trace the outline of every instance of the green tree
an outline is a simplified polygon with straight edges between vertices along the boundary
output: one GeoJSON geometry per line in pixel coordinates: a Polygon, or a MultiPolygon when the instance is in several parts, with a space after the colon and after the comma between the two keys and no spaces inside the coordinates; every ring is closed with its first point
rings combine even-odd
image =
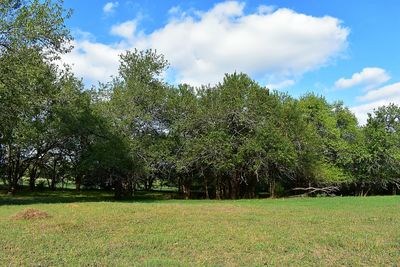
{"type": "Polygon", "coordinates": [[[63,53],[67,52],[72,48],[69,44],[71,37],[69,30],[65,25],[65,20],[70,17],[71,11],[64,10],[62,0],[58,1],[44,0],[46,1],[34,0],[2,0],[0,3],[0,55],[3,54],[26,48],[31,48],[37,51],[41,51],[43,55],[54,56],[59,53],[63,53]]]}
{"type": "MultiPolygon", "coordinates": [[[[160,156],[164,153],[169,153],[165,141],[168,133],[167,104],[167,88],[163,81],[159,77],[166,67],[167,63],[162,56],[160,56],[151,50],[143,51],[136,51],[131,52],[127,52],[121,56],[119,76],[110,83],[105,86],[106,95],[100,103],[99,108],[102,115],[108,122],[110,131],[114,137],[121,142],[118,146],[122,151],[127,151],[124,157],[128,158],[131,163],[125,164],[127,172],[126,172],[118,178],[125,180],[129,188],[133,188],[137,185],[142,185],[147,189],[151,189],[153,183],[159,174],[164,165],[160,156]],[[125,149],[121,149],[122,143],[125,149]],[[133,166],[130,169],[128,165],[133,166]]],[[[125,190],[124,185],[120,190],[125,190]]]]}
{"type": "Polygon", "coordinates": [[[369,114],[368,122],[364,129],[365,137],[365,143],[366,151],[362,154],[365,159],[362,170],[362,174],[360,181],[360,194],[366,194],[372,189],[384,189],[391,185],[394,193],[400,185],[400,109],[398,106],[391,104],[391,105],[381,107],[374,111],[374,114],[369,114]]]}
{"type": "MultiPolygon", "coordinates": [[[[51,130],[48,124],[49,115],[52,104],[52,98],[57,94],[58,86],[58,70],[51,62],[61,53],[67,52],[70,48],[67,43],[70,39],[69,31],[64,24],[64,19],[70,15],[62,9],[62,2],[40,1],[20,1],[6,0],[0,2],[0,108],[1,112],[0,141],[3,153],[2,168],[9,183],[9,188],[11,192],[15,191],[18,182],[33,161],[38,162],[42,155],[52,148],[51,142],[40,143],[51,130]]],[[[31,169],[32,176],[36,176],[36,169],[31,169]]]]}

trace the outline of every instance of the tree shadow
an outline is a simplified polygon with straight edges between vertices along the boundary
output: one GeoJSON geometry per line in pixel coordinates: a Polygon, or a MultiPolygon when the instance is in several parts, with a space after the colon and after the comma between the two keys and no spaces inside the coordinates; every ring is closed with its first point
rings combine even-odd
{"type": "Polygon", "coordinates": [[[170,191],[137,191],[133,197],[119,199],[115,199],[112,191],[96,190],[86,190],[78,191],[71,189],[59,190],[53,191],[49,190],[35,191],[31,191],[23,189],[14,195],[8,195],[6,191],[0,191],[0,206],[11,205],[47,204],[66,203],[98,202],[122,202],[126,203],[133,202],[131,203],[140,202],[147,203],[156,202],[180,198],[176,192],[170,191]]]}

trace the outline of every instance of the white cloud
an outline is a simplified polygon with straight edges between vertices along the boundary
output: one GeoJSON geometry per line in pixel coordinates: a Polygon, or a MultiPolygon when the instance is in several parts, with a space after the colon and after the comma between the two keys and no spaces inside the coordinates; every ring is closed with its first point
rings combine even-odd
{"type": "Polygon", "coordinates": [[[335,82],[335,87],[341,89],[349,88],[356,86],[363,86],[369,90],[386,82],[391,78],[384,69],[381,68],[371,67],[368,68],[364,68],[360,73],[354,73],[350,79],[341,78],[335,82]]]}
{"type": "Polygon", "coordinates": [[[371,101],[381,99],[391,99],[397,96],[400,96],[400,83],[394,83],[375,90],[370,91],[365,95],[358,98],[358,100],[363,101],[371,101]]]}
{"type": "Polygon", "coordinates": [[[368,112],[372,114],[374,110],[382,106],[386,106],[390,104],[395,104],[400,105],[400,95],[398,95],[391,98],[386,98],[378,100],[368,103],[352,107],[350,109],[356,116],[360,124],[363,125],[367,122],[368,114],[368,112]]]}
{"type": "Polygon", "coordinates": [[[225,1],[227,2],[220,3],[215,5],[212,9],[207,12],[202,13],[202,21],[205,18],[213,19],[222,20],[235,16],[242,16],[243,14],[243,10],[245,6],[245,2],[229,1],[225,1]]]}
{"type": "Polygon", "coordinates": [[[119,55],[125,50],[116,46],[110,46],[103,44],[89,41],[89,40],[73,41],[74,48],[72,52],[61,57],[63,61],[71,65],[73,72],[79,77],[83,77],[86,83],[94,84],[99,81],[104,82],[109,80],[110,76],[114,75],[117,73],[119,62],[119,55]]]}
{"type": "Polygon", "coordinates": [[[386,105],[386,106],[392,103],[395,104],[400,105],[400,83],[395,83],[383,87],[378,89],[367,92],[364,96],[358,97],[358,101],[371,102],[360,105],[352,107],[351,109],[355,114],[361,124],[365,124],[368,118],[367,113],[372,113],[374,109],[376,109],[381,106],[386,105]]]}
{"type": "Polygon", "coordinates": [[[119,6],[119,2],[109,2],[105,4],[103,8],[103,12],[106,13],[112,13],[115,9],[116,8],[119,6]]]}
{"type": "Polygon", "coordinates": [[[181,8],[178,6],[174,6],[168,10],[168,14],[173,15],[177,15],[175,14],[181,13],[181,8]]]}
{"type": "Polygon", "coordinates": [[[108,78],[101,75],[108,75],[117,70],[118,58],[113,56],[124,50],[136,48],[141,49],[152,48],[163,54],[170,61],[176,83],[185,82],[195,85],[213,83],[220,81],[225,73],[230,73],[235,71],[247,73],[253,77],[268,80],[268,75],[284,77],[280,80],[292,80],[306,72],[316,69],[327,64],[342,53],[347,45],[348,28],[344,27],[339,19],[327,16],[317,17],[301,14],[289,9],[282,8],[275,10],[261,6],[258,12],[251,14],[244,14],[244,3],[233,1],[228,1],[216,5],[211,9],[205,12],[197,11],[185,13],[176,8],[169,15],[175,14],[165,26],[147,34],[137,32],[137,20],[131,20],[112,27],[111,33],[123,38],[120,43],[110,45],[87,41],[77,41],[78,49],[74,50],[72,57],[80,64],[96,67],[94,71],[88,70],[81,66],[74,68],[78,75],[84,75],[86,79],[91,80],[99,79],[103,81],[108,78]]]}
{"type": "Polygon", "coordinates": [[[276,83],[271,84],[267,84],[266,87],[267,88],[274,90],[272,89],[278,89],[287,88],[295,84],[295,81],[293,80],[284,80],[284,81],[276,83]]]}
{"type": "Polygon", "coordinates": [[[131,20],[120,24],[112,26],[110,33],[114,35],[119,36],[126,39],[127,40],[131,41],[134,39],[134,35],[136,31],[137,27],[137,20],[131,20]]]}
{"type": "Polygon", "coordinates": [[[317,68],[326,63],[333,57],[338,55],[346,46],[346,41],[349,30],[341,26],[340,21],[331,17],[325,17],[319,18],[297,13],[288,9],[279,9],[269,14],[251,14],[246,16],[243,12],[244,4],[237,2],[225,2],[202,14],[198,19],[192,16],[187,16],[182,19],[173,20],[164,27],[145,37],[143,41],[147,47],[156,48],[168,58],[178,74],[177,81],[195,84],[208,83],[214,83],[220,80],[225,72],[242,71],[254,76],[263,76],[267,73],[284,75],[291,77],[317,68]]]}

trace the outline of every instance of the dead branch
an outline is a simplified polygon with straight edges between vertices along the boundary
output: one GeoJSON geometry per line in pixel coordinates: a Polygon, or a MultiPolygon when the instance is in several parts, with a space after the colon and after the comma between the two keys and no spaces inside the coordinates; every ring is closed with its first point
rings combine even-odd
{"type": "Polygon", "coordinates": [[[306,196],[316,193],[324,193],[331,196],[335,194],[333,193],[339,190],[339,187],[337,186],[328,186],[326,187],[319,188],[315,187],[310,187],[304,188],[296,187],[298,188],[293,188],[292,191],[304,191],[304,193],[300,195],[306,196]]]}

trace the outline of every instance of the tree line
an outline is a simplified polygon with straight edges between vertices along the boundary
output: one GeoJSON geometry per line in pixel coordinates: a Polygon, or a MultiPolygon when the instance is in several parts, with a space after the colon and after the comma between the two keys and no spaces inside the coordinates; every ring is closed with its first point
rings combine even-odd
{"type": "Polygon", "coordinates": [[[69,44],[72,38],[65,22],[71,13],[63,8],[63,1],[15,0],[2,0],[0,4],[0,176],[11,194],[15,193],[23,180],[28,181],[31,190],[35,190],[40,179],[45,179],[51,189],[55,190],[58,183],[71,180],[78,188],[100,188],[113,190],[117,198],[132,196],[136,190],[152,190],[155,184],[163,184],[177,188],[183,197],[213,198],[220,199],[252,198],[266,192],[268,196],[333,194],[358,195],[395,193],[400,186],[400,107],[393,104],[376,109],[363,127],[359,125],[355,116],[342,102],[329,103],[324,97],[311,93],[296,99],[285,93],[269,90],[242,73],[226,74],[218,85],[195,87],[185,84],[176,86],[167,83],[161,78],[168,65],[166,59],[155,51],[128,51],[120,56],[119,72],[110,82],[87,89],[79,78],[75,77],[67,66],[59,67],[59,56],[72,50],[69,44]]]}

